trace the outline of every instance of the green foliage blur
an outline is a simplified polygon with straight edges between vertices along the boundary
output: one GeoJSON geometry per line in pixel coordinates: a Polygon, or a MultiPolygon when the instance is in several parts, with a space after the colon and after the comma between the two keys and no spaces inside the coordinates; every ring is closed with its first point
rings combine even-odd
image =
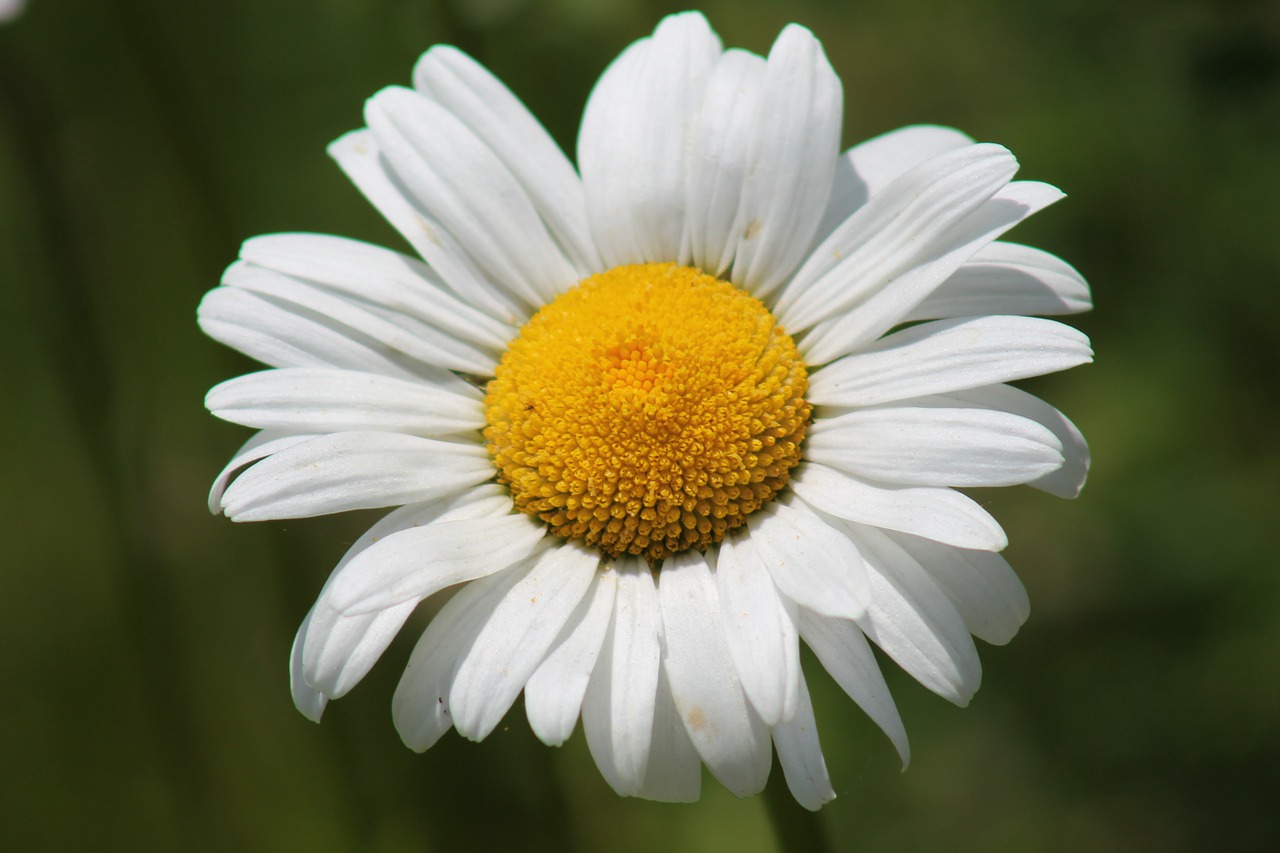
{"type": "MultiPolygon", "coordinates": [[[[0,850],[237,851],[688,850],[748,853],[781,849],[761,798],[739,802],[707,776],[699,805],[671,806],[617,798],[599,777],[579,732],[563,750],[545,749],[529,733],[521,704],[484,744],[450,735],[424,756],[403,748],[390,722],[390,697],[417,632],[407,629],[368,679],[313,726],[293,709],[286,659],[295,629],[337,559],[374,515],[239,526],[208,514],[203,498],[214,475],[249,433],[203,411],[205,389],[256,366],[198,332],[194,308],[250,235],[315,230],[406,249],[323,153],[327,142],[360,124],[363,99],[387,84],[407,84],[414,59],[434,42],[461,45],[507,82],[571,153],[583,102],[606,62],[679,5],[661,0],[30,0],[23,16],[0,27],[0,341],[3,557],[0,570],[0,850]]],[[[987,681],[968,710],[955,709],[885,664],[913,745],[914,765],[901,774],[890,744],[818,668],[808,670],[827,761],[839,798],[819,814],[837,851],[1269,851],[1280,831],[1280,536],[1280,4],[1266,0],[975,0],[712,0],[703,9],[727,43],[764,53],[783,24],[798,20],[818,33],[846,87],[845,145],[908,123],[943,123],[1012,148],[1027,178],[1054,182],[1070,196],[1010,235],[1066,257],[1091,280],[1098,309],[1073,321],[1094,338],[1098,363],[1029,385],[1076,419],[1093,445],[1094,475],[1079,501],[1063,502],[1023,488],[981,495],[1010,532],[1008,556],[1031,592],[1033,616],[1010,647],[982,649],[987,681]]]]}

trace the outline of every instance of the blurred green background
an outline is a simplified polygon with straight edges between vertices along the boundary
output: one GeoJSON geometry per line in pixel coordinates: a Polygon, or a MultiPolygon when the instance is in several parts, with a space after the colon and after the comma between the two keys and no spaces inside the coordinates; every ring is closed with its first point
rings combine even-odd
{"type": "MultiPolygon", "coordinates": [[[[333,565],[371,516],[236,526],[204,509],[207,485],[248,431],[215,421],[201,408],[204,390],[255,365],[198,333],[194,308],[248,236],[271,231],[326,231],[405,248],[324,154],[325,143],[361,123],[362,100],[384,85],[408,82],[413,60],[433,42],[460,44],[508,82],[570,152],[588,89],[610,58],[679,4],[580,0],[32,0],[24,16],[0,28],[0,355],[3,380],[0,605],[0,850],[692,850],[749,852],[778,850],[762,800],[737,801],[708,777],[699,805],[667,806],[616,798],[598,776],[579,732],[563,750],[544,749],[529,733],[521,706],[480,746],[450,735],[423,757],[403,748],[390,722],[390,697],[416,632],[407,630],[368,679],[313,726],[292,709],[285,665],[294,630],[333,565]]],[[[1280,536],[1280,4],[1258,0],[981,0],[977,2],[717,0],[703,7],[727,44],[764,52],[785,22],[800,21],[818,33],[846,87],[845,144],[909,123],[945,123],[1011,147],[1028,177],[1059,184],[1070,196],[1011,235],[1069,258],[1093,283],[1098,310],[1077,320],[1094,339],[1098,363],[1031,386],[1078,421],[1094,447],[1094,476],[1079,502],[1064,503],[1027,489],[982,495],[1010,531],[1009,557],[1031,592],[1033,616],[1010,647],[984,648],[985,686],[962,712],[885,666],[914,745],[914,766],[900,774],[890,744],[815,666],[809,671],[826,756],[839,798],[820,814],[840,851],[1271,850],[1280,829],[1280,536]]]]}

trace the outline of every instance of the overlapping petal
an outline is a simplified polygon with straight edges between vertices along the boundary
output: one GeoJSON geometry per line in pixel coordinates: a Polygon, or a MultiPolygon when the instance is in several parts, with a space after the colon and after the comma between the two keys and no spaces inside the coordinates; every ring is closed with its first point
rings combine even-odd
{"type": "Polygon", "coordinates": [[[771,763],[769,730],[745,698],[729,649],[721,620],[716,581],[705,557],[692,549],[668,558],[660,574],[658,587],[665,642],[663,664],[677,709],[692,744],[715,777],[736,796],[749,796],[763,789],[771,763]]]}
{"type": "Polygon", "coordinates": [[[211,413],[228,421],[252,427],[302,433],[357,431],[397,432],[430,438],[480,429],[485,424],[477,390],[461,381],[448,387],[355,371],[301,368],[285,368],[249,374],[218,384],[206,395],[205,404],[211,413]]]}
{"type": "Polygon", "coordinates": [[[661,657],[662,623],[656,586],[648,568],[637,559],[629,558],[617,563],[617,588],[614,600],[614,615],[589,681],[582,707],[583,726],[589,749],[604,778],[617,793],[623,796],[638,796],[643,788],[652,741],[661,657]]]}
{"type": "Polygon", "coordinates": [[[548,745],[564,744],[581,716],[588,747],[607,783],[620,794],[681,803],[699,797],[702,764],[731,792],[746,797],[765,786],[773,747],[795,800],[813,810],[834,797],[800,660],[800,641],[909,762],[907,737],[870,643],[937,694],[963,706],[982,679],[973,638],[1008,643],[1028,616],[1027,592],[1002,556],[1006,535],[981,505],[952,487],[1026,485],[1073,498],[1085,482],[1091,457],[1080,431],[1054,407],[1004,383],[1065,369],[1093,359],[1087,337],[1045,317],[1088,310],[1092,298],[1081,274],[1048,252],[998,240],[1008,229],[1063,195],[1048,184],[1012,180],[1018,163],[1006,149],[936,125],[901,128],[839,153],[842,88],[819,43],[804,27],[787,26],[766,58],[723,48],[700,13],[673,15],[619,56],[592,90],[578,141],[579,173],[514,93],[472,59],[453,47],[431,48],[414,68],[414,89],[388,87],[367,102],[366,127],[335,140],[329,154],[423,259],[327,235],[287,234],[253,238],[198,310],[205,332],[273,368],[216,385],[205,401],[215,415],[258,430],[213,482],[209,506],[238,520],[287,518],[398,505],[348,549],[299,627],[290,655],[290,685],[298,710],[313,720],[364,677],[424,598],[459,584],[417,642],[393,699],[393,722],[407,746],[424,751],[451,728],[476,741],[490,735],[523,690],[530,727],[548,745]],[[788,488],[707,552],[683,551],[654,564],[547,537],[542,522],[516,511],[484,445],[483,386],[529,317],[584,277],[627,263],[670,262],[701,268],[762,300],[805,358],[813,418],[788,488]]]}
{"type": "Polygon", "coordinates": [[[505,85],[465,53],[451,46],[437,46],[426,52],[415,66],[413,78],[416,91],[438,103],[459,120],[491,151],[516,178],[580,278],[602,269],[600,257],[590,236],[583,189],[575,169],[543,127],[505,85]]]}
{"type": "Polygon", "coordinates": [[[805,28],[790,24],[775,41],[759,83],[747,170],[742,185],[735,230],[730,236],[736,241],[731,280],[762,298],[773,292],[799,265],[816,230],[831,191],[836,164],[843,111],[842,88],[819,43],[805,28]]]}
{"type": "Polygon", "coordinates": [[[344,432],[318,436],[279,450],[241,473],[221,496],[222,511],[233,520],[242,521],[303,517],[360,509],[400,505],[445,496],[488,480],[493,472],[484,449],[473,444],[450,442],[390,432],[344,432]]]}
{"type": "Polygon", "coordinates": [[[915,486],[1007,486],[1029,482],[1060,468],[1064,461],[1061,442],[1051,431],[1033,420],[1005,412],[979,408],[898,406],[860,409],[818,422],[809,434],[806,455],[811,460],[869,480],[915,486]]]}
{"type": "Polygon", "coordinates": [[[545,744],[558,747],[569,738],[577,722],[590,679],[612,620],[617,583],[617,571],[607,566],[601,569],[587,594],[570,617],[554,644],[528,681],[525,690],[525,706],[531,729],[545,744]]]}
{"type": "MultiPolygon", "coordinates": [[[[343,575],[352,560],[377,542],[395,533],[439,521],[497,516],[509,512],[510,500],[494,485],[464,492],[447,499],[404,506],[392,512],[376,523],[351,546],[335,568],[298,632],[292,652],[298,677],[293,680],[294,701],[305,714],[316,693],[325,700],[342,696],[359,682],[385,650],[420,600],[415,597],[388,607],[357,614],[346,614],[333,603],[335,581],[343,575]]],[[[311,718],[316,720],[323,704],[311,718]]]]}
{"type": "Polygon", "coordinates": [[[452,708],[455,726],[463,736],[481,741],[496,727],[560,633],[591,586],[600,561],[599,555],[575,544],[543,552],[526,575],[517,582],[498,604],[460,664],[451,687],[452,708]]]}
{"type": "Polygon", "coordinates": [[[715,574],[721,617],[729,650],[746,694],[765,724],[772,727],[794,716],[800,700],[801,680],[798,635],[794,622],[794,604],[779,593],[748,531],[732,534],[722,542],[718,551],[715,574]]]}
{"type": "Polygon", "coordinates": [[[689,170],[687,140],[692,137],[707,81],[721,52],[721,42],[700,14],[688,13],[666,17],[651,38],[641,39],[622,53],[601,76],[585,108],[577,149],[592,234],[606,266],[680,258],[686,224],[685,197],[689,170]]]}
{"type": "Polygon", "coordinates": [[[935,321],[914,326],[881,338],[875,344],[811,373],[808,399],[815,404],[835,406],[867,406],[933,394],[944,394],[1060,371],[1092,361],[1092,352],[1086,335],[1055,321],[1034,318],[994,316],[935,321]]]}

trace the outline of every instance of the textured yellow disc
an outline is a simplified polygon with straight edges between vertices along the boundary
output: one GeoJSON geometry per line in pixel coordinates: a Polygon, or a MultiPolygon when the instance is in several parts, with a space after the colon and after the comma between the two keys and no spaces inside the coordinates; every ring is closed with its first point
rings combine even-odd
{"type": "Polygon", "coordinates": [[[587,279],[540,310],[512,342],[487,389],[485,439],[518,509],[543,519],[557,535],[581,540],[609,555],[634,554],[657,560],[692,547],[702,549],[716,542],[786,486],[789,469],[797,463],[811,406],[804,399],[808,377],[794,344],[762,303],[730,284],[693,269],[667,264],[623,266],[587,279]]]}

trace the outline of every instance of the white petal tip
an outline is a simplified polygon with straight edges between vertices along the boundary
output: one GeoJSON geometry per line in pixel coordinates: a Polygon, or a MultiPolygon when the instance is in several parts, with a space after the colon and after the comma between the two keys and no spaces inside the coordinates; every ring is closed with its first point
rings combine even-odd
{"type": "Polygon", "coordinates": [[[821,810],[823,806],[837,798],[837,796],[834,791],[829,790],[820,795],[818,799],[806,801],[797,801],[801,806],[807,810],[815,813],[821,810]]]}
{"type": "Polygon", "coordinates": [[[307,689],[300,695],[295,692],[294,703],[297,710],[307,719],[314,723],[320,723],[323,713],[326,708],[329,697],[320,692],[307,689]]]}
{"type": "Polygon", "coordinates": [[[373,152],[374,146],[367,128],[359,128],[345,133],[328,144],[326,152],[330,158],[339,161],[350,154],[365,155],[373,152]]]}

